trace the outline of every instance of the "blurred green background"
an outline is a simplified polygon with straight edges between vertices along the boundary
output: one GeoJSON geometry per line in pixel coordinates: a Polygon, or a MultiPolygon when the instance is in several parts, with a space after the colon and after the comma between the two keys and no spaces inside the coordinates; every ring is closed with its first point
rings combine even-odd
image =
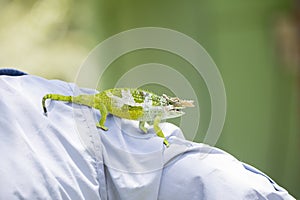
{"type": "MultiPolygon", "coordinates": [[[[300,197],[300,160],[299,97],[299,46],[298,36],[294,33],[300,23],[297,13],[297,1],[279,0],[254,0],[250,1],[236,0],[191,0],[187,1],[171,0],[160,1],[156,0],[149,1],[135,0],[88,1],[72,0],[30,0],[26,1],[18,0],[0,0],[0,67],[13,67],[29,73],[51,79],[58,79],[73,82],[78,69],[91,50],[102,41],[115,34],[129,29],[148,26],[169,28],[183,33],[191,37],[202,45],[211,56],[219,68],[225,84],[227,97],[227,115],[223,132],[216,146],[230,153],[242,161],[251,164],[267,174],[296,197],[300,197]]],[[[175,55],[155,50],[144,50],[124,55],[114,62],[104,82],[108,88],[122,73],[139,64],[151,62],[162,63],[175,68],[189,78],[196,90],[200,91],[201,113],[202,120],[200,126],[201,132],[206,131],[210,117],[210,108],[209,95],[201,78],[194,75],[187,63],[175,55]]],[[[203,136],[198,134],[194,141],[202,142],[203,136]]]]}

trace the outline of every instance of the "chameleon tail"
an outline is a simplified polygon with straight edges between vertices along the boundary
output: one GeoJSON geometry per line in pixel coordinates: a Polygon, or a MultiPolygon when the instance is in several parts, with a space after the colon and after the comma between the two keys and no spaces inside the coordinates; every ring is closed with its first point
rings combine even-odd
{"type": "Polygon", "coordinates": [[[65,96],[57,94],[47,94],[43,97],[42,102],[43,109],[45,114],[47,114],[47,111],[45,103],[47,99],[62,101],[72,102],[72,96],[65,96]]]}

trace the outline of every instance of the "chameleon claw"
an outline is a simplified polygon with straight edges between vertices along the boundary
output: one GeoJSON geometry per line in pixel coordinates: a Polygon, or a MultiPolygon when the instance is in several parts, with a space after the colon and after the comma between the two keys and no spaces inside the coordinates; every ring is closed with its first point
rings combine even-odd
{"type": "Polygon", "coordinates": [[[145,133],[147,133],[148,129],[147,131],[147,128],[143,127],[144,128],[139,128],[145,133]]]}
{"type": "Polygon", "coordinates": [[[164,139],[164,142],[162,142],[166,145],[167,149],[170,145],[168,141],[166,140],[168,139],[164,139]]]}
{"type": "Polygon", "coordinates": [[[140,129],[141,130],[145,133],[149,132],[147,131],[149,130],[145,127],[139,127],[140,129]]]}
{"type": "Polygon", "coordinates": [[[109,129],[105,126],[101,125],[98,123],[96,125],[97,127],[103,129],[101,130],[107,131],[109,129]]]}
{"type": "Polygon", "coordinates": [[[140,121],[139,124],[140,131],[141,130],[145,133],[147,133],[148,130],[147,129],[145,126],[145,121],[140,121]]]}

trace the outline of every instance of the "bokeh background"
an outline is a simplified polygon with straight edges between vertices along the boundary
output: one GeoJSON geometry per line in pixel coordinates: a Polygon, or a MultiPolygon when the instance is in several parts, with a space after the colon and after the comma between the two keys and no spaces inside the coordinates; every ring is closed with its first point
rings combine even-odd
{"type": "MultiPolygon", "coordinates": [[[[102,41],[115,34],[129,29],[148,26],[169,28],[183,33],[191,37],[204,47],[216,63],[222,75],[226,89],[227,97],[227,116],[223,132],[216,146],[230,153],[242,161],[251,164],[267,174],[296,197],[300,197],[300,131],[299,127],[300,97],[299,77],[300,55],[300,3],[295,0],[254,0],[250,1],[240,0],[191,0],[187,1],[177,0],[153,1],[133,0],[113,0],[109,1],[99,0],[84,1],[80,0],[0,0],[0,66],[17,68],[32,74],[51,79],[58,79],[73,82],[80,66],[91,50],[102,41]]],[[[162,63],[175,68],[189,78],[196,90],[200,91],[201,113],[202,120],[200,126],[200,132],[204,132],[208,125],[210,117],[210,107],[209,96],[201,77],[195,77],[188,64],[177,56],[169,53],[155,50],[144,50],[127,54],[114,61],[103,83],[108,87],[127,70],[139,64],[153,62],[162,63]]],[[[194,140],[200,143],[203,138],[200,133],[194,140]]]]}

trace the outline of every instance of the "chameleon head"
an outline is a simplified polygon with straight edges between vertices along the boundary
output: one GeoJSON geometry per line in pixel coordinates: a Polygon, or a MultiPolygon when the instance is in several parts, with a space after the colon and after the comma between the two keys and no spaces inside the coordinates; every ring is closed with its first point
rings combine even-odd
{"type": "Polygon", "coordinates": [[[164,94],[162,96],[165,100],[167,105],[165,107],[165,113],[167,113],[166,119],[167,118],[173,118],[178,117],[183,115],[184,113],[182,110],[187,107],[194,107],[193,101],[191,100],[183,100],[177,97],[170,97],[164,94]]]}

